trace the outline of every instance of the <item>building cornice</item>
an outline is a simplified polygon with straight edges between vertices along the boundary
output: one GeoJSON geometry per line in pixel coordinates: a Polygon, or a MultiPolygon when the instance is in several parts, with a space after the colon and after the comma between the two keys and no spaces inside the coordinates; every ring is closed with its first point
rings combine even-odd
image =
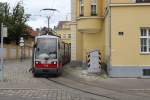
{"type": "Polygon", "coordinates": [[[83,17],[79,17],[75,18],[78,20],[85,19],[103,19],[104,17],[92,16],[87,16],[83,17]]]}
{"type": "Polygon", "coordinates": [[[70,25],[77,25],[77,22],[75,21],[71,21],[70,25]]]}
{"type": "Polygon", "coordinates": [[[109,5],[109,4],[105,7],[108,9],[105,9],[104,14],[104,20],[105,18],[109,12],[108,7],[137,7],[144,6],[150,6],[150,3],[111,3],[110,6],[109,5]]]}
{"type": "Polygon", "coordinates": [[[150,3],[111,3],[110,6],[113,7],[128,7],[141,6],[150,6],[150,3]]]}

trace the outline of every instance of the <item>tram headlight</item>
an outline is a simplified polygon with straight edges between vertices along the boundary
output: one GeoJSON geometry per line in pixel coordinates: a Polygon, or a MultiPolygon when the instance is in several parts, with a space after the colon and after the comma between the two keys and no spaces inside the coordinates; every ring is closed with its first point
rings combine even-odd
{"type": "Polygon", "coordinates": [[[54,60],[54,64],[57,64],[56,60],[55,62],[54,60]]]}
{"type": "Polygon", "coordinates": [[[35,61],[35,64],[40,64],[40,61],[35,61]]]}
{"type": "Polygon", "coordinates": [[[52,64],[57,64],[57,61],[53,61],[52,64]]]}

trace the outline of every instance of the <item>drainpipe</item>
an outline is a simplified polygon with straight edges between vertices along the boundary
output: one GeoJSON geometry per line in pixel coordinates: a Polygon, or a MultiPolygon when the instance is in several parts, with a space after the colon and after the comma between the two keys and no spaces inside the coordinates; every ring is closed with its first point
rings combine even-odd
{"type": "Polygon", "coordinates": [[[108,69],[108,74],[110,74],[110,70],[112,69],[111,64],[111,54],[112,56],[111,51],[111,46],[112,48],[111,43],[111,7],[110,3],[111,5],[111,0],[109,0],[108,3],[108,10],[109,8],[108,13],[109,19],[108,23],[109,37],[109,56],[108,60],[109,58],[108,63],[108,67],[107,71],[108,69]]]}

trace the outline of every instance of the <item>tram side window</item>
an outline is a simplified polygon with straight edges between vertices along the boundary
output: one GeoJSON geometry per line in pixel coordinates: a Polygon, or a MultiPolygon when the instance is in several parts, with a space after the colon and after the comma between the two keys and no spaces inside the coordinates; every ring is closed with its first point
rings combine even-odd
{"type": "Polygon", "coordinates": [[[60,50],[62,54],[63,57],[64,55],[64,46],[63,42],[59,43],[62,44],[60,46],[60,50]]]}
{"type": "Polygon", "coordinates": [[[60,51],[60,40],[58,43],[58,48],[60,51]]]}

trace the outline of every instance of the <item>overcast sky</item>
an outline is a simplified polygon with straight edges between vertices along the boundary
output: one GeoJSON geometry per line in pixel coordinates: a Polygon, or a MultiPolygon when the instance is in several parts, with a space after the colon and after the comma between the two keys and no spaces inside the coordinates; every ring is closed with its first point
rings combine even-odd
{"type": "Polygon", "coordinates": [[[27,14],[31,14],[31,16],[28,22],[27,23],[27,24],[35,29],[35,28],[39,28],[42,27],[47,26],[47,19],[46,17],[50,15],[51,16],[50,25],[52,28],[55,25],[57,25],[57,22],[61,20],[70,20],[70,14],[71,10],[70,9],[70,1],[72,0],[0,0],[0,2],[8,2],[12,8],[13,7],[18,3],[16,2],[23,1],[23,4],[25,8],[25,13],[27,14]],[[40,10],[45,8],[53,8],[58,10],[57,12],[47,11],[40,11],[40,10]]]}

